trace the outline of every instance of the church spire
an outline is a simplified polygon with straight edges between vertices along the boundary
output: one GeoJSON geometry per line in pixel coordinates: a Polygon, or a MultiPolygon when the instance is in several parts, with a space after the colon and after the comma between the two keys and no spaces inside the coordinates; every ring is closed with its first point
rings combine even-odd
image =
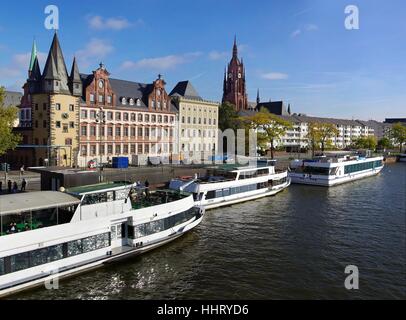
{"type": "Polygon", "coordinates": [[[257,96],[256,101],[258,105],[260,102],[260,98],[259,89],[257,89],[257,96]]]}
{"type": "Polygon", "coordinates": [[[233,53],[233,57],[237,58],[238,54],[238,49],[237,45],[236,34],[234,38],[233,53]]]}
{"type": "Polygon", "coordinates": [[[288,105],[288,110],[287,111],[289,115],[291,114],[291,110],[290,103],[288,105]]]}

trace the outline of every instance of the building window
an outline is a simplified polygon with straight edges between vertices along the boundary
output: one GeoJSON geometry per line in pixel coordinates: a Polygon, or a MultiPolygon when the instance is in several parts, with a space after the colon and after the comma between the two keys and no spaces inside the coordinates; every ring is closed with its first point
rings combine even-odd
{"type": "Polygon", "coordinates": [[[138,137],[142,138],[143,136],[143,128],[138,128],[138,137]]]}
{"type": "Polygon", "coordinates": [[[83,156],[87,156],[87,145],[82,145],[81,148],[81,155],[83,156]]]}
{"type": "Polygon", "coordinates": [[[136,129],[137,128],[133,127],[131,129],[131,137],[135,137],[136,135],[136,129]]]}
{"type": "Polygon", "coordinates": [[[82,119],[86,119],[87,117],[87,111],[85,110],[81,110],[81,117],[82,119]]]}
{"type": "Polygon", "coordinates": [[[131,121],[134,122],[136,121],[136,114],[135,113],[131,113],[131,121]]]}
{"type": "Polygon", "coordinates": [[[116,127],[115,134],[116,132],[116,137],[121,137],[121,127],[116,127]]]}
{"type": "Polygon", "coordinates": [[[216,125],[216,119],[213,119],[213,125],[216,125]]]}
{"type": "Polygon", "coordinates": [[[124,144],[123,147],[123,154],[128,154],[128,144],[124,144]]]}
{"type": "Polygon", "coordinates": [[[138,120],[139,122],[143,122],[143,116],[140,112],[140,114],[138,114],[138,120]]]}
{"type": "Polygon", "coordinates": [[[136,104],[139,108],[141,105],[141,100],[139,99],[138,98],[136,104]]]}
{"type": "Polygon", "coordinates": [[[64,124],[63,127],[63,133],[68,133],[69,129],[68,131],[68,124],[64,124]]]}
{"type": "Polygon", "coordinates": [[[144,130],[145,132],[144,133],[146,138],[149,138],[150,132],[150,128],[145,128],[144,130]]]}
{"type": "Polygon", "coordinates": [[[123,115],[123,119],[124,121],[128,121],[129,119],[129,114],[128,113],[124,113],[123,115]]]}
{"type": "Polygon", "coordinates": [[[113,112],[109,111],[108,113],[107,111],[107,120],[108,120],[112,121],[113,119],[113,112]]]}
{"type": "Polygon", "coordinates": [[[143,152],[143,145],[142,144],[138,144],[138,154],[142,154],[143,152]]]}
{"type": "Polygon", "coordinates": [[[38,110],[38,104],[35,104],[35,110],[38,110]]]}
{"type": "Polygon", "coordinates": [[[61,122],[60,121],[56,121],[56,128],[61,128],[61,122]]]}
{"type": "Polygon", "coordinates": [[[98,98],[99,103],[104,103],[104,96],[103,95],[99,95],[99,100],[98,98]]]}
{"type": "Polygon", "coordinates": [[[144,151],[147,155],[149,152],[149,145],[147,144],[146,143],[144,147],[144,151]]]}
{"type": "Polygon", "coordinates": [[[96,136],[96,127],[95,126],[91,126],[90,129],[90,136],[94,136],[92,137],[96,136]]]}
{"type": "Polygon", "coordinates": [[[121,104],[124,105],[128,104],[127,103],[126,97],[125,99],[124,96],[121,100],[121,104]]]}
{"type": "Polygon", "coordinates": [[[152,115],[151,118],[151,122],[156,122],[156,115],[152,115]]]}
{"type": "Polygon", "coordinates": [[[107,98],[107,103],[110,104],[112,103],[112,96],[109,95],[107,98]]]}
{"type": "Polygon", "coordinates": [[[129,103],[131,106],[134,105],[134,99],[132,98],[130,98],[129,103]]]}
{"type": "Polygon", "coordinates": [[[58,112],[59,111],[61,110],[61,106],[58,102],[55,106],[55,108],[58,112]]]}
{"type": "Polygon", "coordinates": [[[121,121],[121,113],[120,112],[116,112],[115,116],[115,120],[117,121],[121,121]]]}
{"type": "Polygon", "coordinates": [[[157,108],[160,109],[161,109],[161,102],[158,101],[157,104],[157,108]]]}
{"type": "Polygon", "coordinates": [[[144,117],[144,122],[149,122],[150,117],[149,116],[147,113],[144,117]]]}
{"type": "Polygon", "coordinates": [[[96,119],[96,111],[95,110],[91,110],[90,113],[90,119],[96,119]]]}
{"type": "Polygon", "coordinates": [[[43,103],[43,110],[45,111],[47,108],[47,104],[45,103],[43,103]]]}
{"type": "Polygon", "coordinates": [[[131,144],[130,148],[131,147],[130,151],[131,149],[131,154],[135,154],[136,150],[136,145],[135,144],[131,144]]]}
{"type": "Polygon", "coordinates": [[[129,128],[128,127],[124,127],[124,137],[128,137],[129,135],[129,128]]]}
{"type": "Polygon", "coordinates": [[[100,155],[104,155],[105,153],[105,147],[102,143],[100,146],[99,144],[99,151],[100,155]]]}
{"type": "Polygon", "coordinates": [[[70,104],[69,107],[69,111],[73,112],[74,110],[74,105],[70,104]]]}
{"type": "Polygon", "coordinates": [[[155,102],[153,99],[151,102],[151,107],[154,108],[155,106],[155,102]]]}
{"type": "Polygon", "coordinates": [[[196,124],[196,118],[194,116],[193,120],[193,124],[196,124]]]}
{"type": "Polygon", "coordinates": [[[94,94],[90,94],[90,102],[92,102],[92,104],[95,100],[94,94]]]}
{"type": "Polygon", "coordinates": [[[169,116],[164,116],[164,123],[168,123],[169,118],[167,117],[169,116]]]}
{"type": "Polygon", "coordinates": [[[87,136],[87,126],[81,126],[81,136],[87,136]]]}
{"type": "Polygon", "coordinates": [[[45,120],[43,120],[43,128],[47,128],[47,121],[45,120]]]}
{"type": "Polygon", "coordinates": [[[72,139],[70,138],[66,138],[65,141],[65,145],[71,146],[72,144],[72,139]]]}
{"type": "Polygon", "coordinates": [[[116,145],[115,147],[115,151],[117,152],[114,152],[118,155],[122,154],[121,153],[121,146],[120,145],[116,145]]]}
{"type": "Polygon", "coordinates": [[[162,117],[160,114],[158,117],[158,123],[162,123],[162,117]]]}
{"type": "Polygon", "coordinates": [[[110,137],[114,136],[113,135],[113,128],[112,127],[108,127],[107,131],[107,135],[110,137]]]}
{"type": "Polygon", "coordinates": [[[75,128],[75,123],[74,122],[70,122],[69,124],[70,128],[75,128]]]}
{"type": "Polygon", "coordinates": [[[173,123],[175,119],[174,116],[171,116],[170,118],[170,122],[173,123]]]}
{"type": "Polygon", "coordinates": [[[182,123],[185,123],[185,118],[186,117],[182,116],[182,123]]]}
{"type": "Polygon", "coordinates": [[[108,145],[107,148],[108,146],[107,151],[107,152],[109,155],[113,154],[113,145],[108,145]]]}
{"type": "Polygon", "coordinates": [[[191,122],[191,117],[188,117],[188,119],[187,123],[190,124],[191,122]]]}
{"type": "Polygon", "coordinates": [[[90,155],[92,156],[96,155],[96,145],[90,145],[90,155]]]}

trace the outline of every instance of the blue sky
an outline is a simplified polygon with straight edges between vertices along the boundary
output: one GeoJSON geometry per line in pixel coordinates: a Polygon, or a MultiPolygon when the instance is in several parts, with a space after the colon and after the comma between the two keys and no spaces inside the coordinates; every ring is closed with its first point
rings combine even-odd
{"type": "Polygon", "coordinates": [[[74,55],[78,58],[80,72],[92,72],[102,60],[113,77],[143,82],[152,82],[160,72],[165,76],[169,92],[178,81],[190,79],[204,99],[221,100],[223,71],[231,56],[233,38],[236,33],[240,51],[246,67],[249,99],[255,101],[257,87],[263,101],[284,99],[291,104],[292,111],[319,116],[382,120],[386,117],[406,117],[406,103],[406,2],[402,0],[336,0],[332,1],[318,0],[263,1],[257,0],[202,0],[198,1],[164,0],[117,0],[113,2],[89,0],[83,1],[4,1],[0,14],[0,84],[14,90],[20,88],[25,79],[33,37],[36,38],[42,69],[54,32],[44,28],[44,8],[50,4],[58,5],[60,28],[58,33],[69,70],[74,55]],[[360,30],[347,30],[344,26],[345,15],[344,8],[351,4],[359,6],[360,30]]]}

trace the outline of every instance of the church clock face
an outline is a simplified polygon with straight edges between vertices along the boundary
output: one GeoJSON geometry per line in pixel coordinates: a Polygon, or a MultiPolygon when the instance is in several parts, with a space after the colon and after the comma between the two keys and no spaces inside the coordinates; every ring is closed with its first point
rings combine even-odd
{"type": "Polygon", "coordinates": [[[241,78],[241,73],[238,73],[238,78],[241,78]]]}
{"type": "Polygon", "coordinates": [[[98,84],[100,89],[102,89],[104,86],[104,81],[102,80],[100,80],[98,84]]]}

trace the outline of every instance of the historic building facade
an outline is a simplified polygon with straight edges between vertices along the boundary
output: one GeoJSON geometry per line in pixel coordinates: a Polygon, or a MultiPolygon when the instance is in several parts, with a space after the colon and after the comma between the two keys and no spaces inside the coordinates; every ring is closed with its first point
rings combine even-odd
{"type": "Polygon", "coordinates": [[[148,84],[114,79],[110,79],[110,75],[103,64],[90,75],[81,75],[83,86],[83,93],[80,111],[80,150],[78,160],[79,166],[85,166],[89,161],[94,159],[103,163],[109,162],[114,156],[127,156],[132,163],[132,155],[159,156],[169,156],[175,152],[174,145],[174,133],[176,118],[175,110],[171,104],[171,100],[165,89],[166,84],[160,75],[153,83],[148,84]]]}
{"type": "Polygon", "coordinates": [[[238,50],[237,46],[236,39],[234,39],[233,51],[231,60],[228,65],[224,73],[223,90],[223,95],[222,102],[228,102],[234,105],[237,112],[243,111],[249,108],[247,92],[246,91],[245,72],[245,68],[241,57],[241,61],[238,57],[238,50]]]}
{"type": "Polygon", "coordinates": [[[190,81],[182,81],[177,84],[171,92],[172,101],[178,111],[178,147],[181,158],[198,161],[203,160],[205,161],[217,153],[218,125],[218,113],[219,103],[205,100],[199,95],[193,86],[190,81]]]}

